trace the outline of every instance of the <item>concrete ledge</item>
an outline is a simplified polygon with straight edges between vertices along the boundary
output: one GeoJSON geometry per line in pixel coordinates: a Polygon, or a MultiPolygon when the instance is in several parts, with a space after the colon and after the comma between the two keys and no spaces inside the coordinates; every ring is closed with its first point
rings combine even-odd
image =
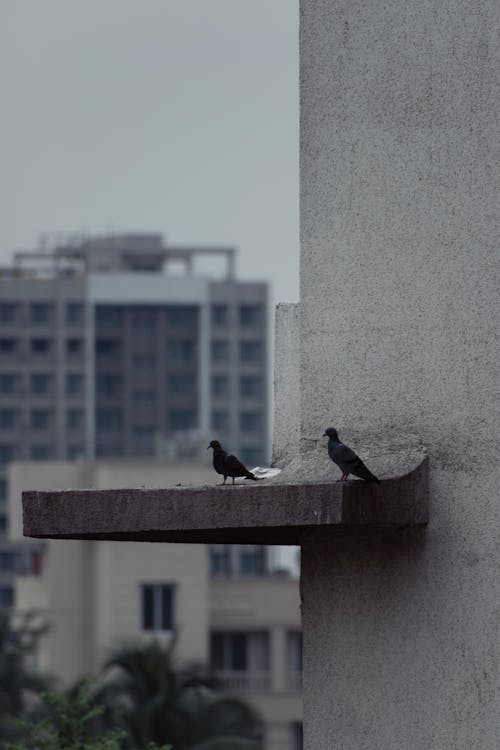
{"type": "Polygon", "coordinates": [[[121,540],[154,542],[300,544],[303,532],[316,527],[330,527],[336,529],[359,527],[392,527],[424,525],[428,522],[428,464],[425,458],[420,465],[404,476],[384,480],[378,485],[357,481],[329,483],[287,483],[270,480],[225,486],[186,487],[155,490],[132,489],[102,490],[29,491],[23,493],[23,523],[25,536],[43,538],[121,540]]]}

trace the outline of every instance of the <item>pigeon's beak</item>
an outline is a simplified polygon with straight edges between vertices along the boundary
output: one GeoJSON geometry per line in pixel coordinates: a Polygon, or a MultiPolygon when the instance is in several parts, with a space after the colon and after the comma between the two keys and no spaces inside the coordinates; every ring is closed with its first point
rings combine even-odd
{"type": "Polygon", "coordinates": [[[207,450],[212,446],[208,445],[210,446],[207,446],[207,450]]]}
{"type": "Polygon", "coordinates": [[[329,435],[325,432],[326,433],[323,433],[322,437],[327,436],[329,435]]]}

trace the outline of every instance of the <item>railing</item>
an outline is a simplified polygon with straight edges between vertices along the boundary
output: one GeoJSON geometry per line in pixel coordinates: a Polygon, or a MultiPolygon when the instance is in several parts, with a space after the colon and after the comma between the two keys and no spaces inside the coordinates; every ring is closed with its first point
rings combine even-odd
{"type": "Polygon", "coordinates": [[[217,672],[217,675],[224,683],[227,688],[235,690],[269,690],[271,687],[271,676],[269,671],[241,671],[230,670],[217,672]]]}

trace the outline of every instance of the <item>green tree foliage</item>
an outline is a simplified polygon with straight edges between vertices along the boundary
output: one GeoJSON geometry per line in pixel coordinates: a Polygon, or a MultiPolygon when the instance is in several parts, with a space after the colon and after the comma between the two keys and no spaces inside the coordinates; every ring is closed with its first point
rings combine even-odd
{"type": "Polygon", "coordinates": [[[174,657],[174,643],[166,647],[155,641],[123,648],[113,653],[101,673],[93,683],[83,682],[64,692],[45,692],[53,681],[28,669],[28,658],[35,651],[37,640],[46,628],[36,627],[34,615],[25,616],[14,629],[7,615],[0,615],[0,749],[6,750],[261,750],[262,723],[255,710],[243,701],[225,694],[219,681],[202,665],[180,665],[174,657]]]}
{"type": "MultiPolygon", "coordinates": [[[[98,698],[106,704],[110,716],[126,730],[130,748],[145,748],[150,741],[160,745],[171,744],[175,750],[201,750],[202,742],[227,739],[221,750],[231,741],[231,747],[247,750],[259,750],[262,725],[257,713],[243,701],[224,695],[219,681],[200,665],[180,666],[174,658],[174,643],[165,648],[155,640],[146,645],[126,647],[114,652],[105,666],[105,682],[98,698]]],[[[219,750],[216,744],[204,750],[219,750]]]]}
{"type": "MultiPolygon", "coordinates": [[[[15,743],[4,743],[1,750],[123,750],[126,743],[126,732],[118,729],[112,729],[102,732],[96,732],[96,722],[104,711],[104,706],[95,705],[87,684],[83,682],[76,691],[69,691],[65,694],[45,693],[42,698],[45,709],[45,717],[35,722],[23,722],[24,733],[22,741],[15,743]]],[[[166,747],[161,748],[152,745],[146,750],[172,750],[166,747]]]]}
{"type": "Polygon", "coordinates": [[[39,694],[51,685],[50,677],[36,673],[27,668],[28,658],[34,654],[39,637],[48,629],[43,625],[37,625],[35,615],[31,613],[18,617],[16,627],[12,623],[12,617],[4,612],[0,612],[0,741],[10,740],[16,737],[19,732],[16,720],[25,717],[39,694]]]}

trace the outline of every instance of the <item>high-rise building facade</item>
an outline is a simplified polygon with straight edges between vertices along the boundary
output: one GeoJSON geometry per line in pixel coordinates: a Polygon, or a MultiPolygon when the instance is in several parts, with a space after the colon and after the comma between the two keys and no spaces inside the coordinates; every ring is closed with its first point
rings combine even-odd
{"type": "Polygon", "coordinates": [[[0,268],[0,607],[13,603],[13,577],[37,564],[31,551],[6,539],[7,465],[16,460],[42,461],[144,456],[193,458],[203,453],[212,436],[252,466],[268,460],[267,404],[268,400],[268,284],[236,281],[234,248],[166,247],[160,235],[130,234],[64,241],[51,249],[15,253],[11,266],[0,268]],[[196,271],[197,260],[219,255],[224,264],[223,277],[216,280],[196,271]]]}
{"type": "Polygon", "coordinates": [[[0,535],[5,533],[6,464],[14,460],[43,460],[132,456],[194,456],[208,437],[215,437],[252,466],[268,460],[268,285],[263,282],[240,282],[234,278],[235,249],[229,248],[166,247],[160,235],[128,234],[65,242],[48,251],[17,252],[11,266],[0,269],[0,535]],[[195,271],[197,258],[220,254],[225,264],[223,279],[214,280],[195,271]],[[183,266],[183,273],[173,272],[172,265],[183,266]]]}

